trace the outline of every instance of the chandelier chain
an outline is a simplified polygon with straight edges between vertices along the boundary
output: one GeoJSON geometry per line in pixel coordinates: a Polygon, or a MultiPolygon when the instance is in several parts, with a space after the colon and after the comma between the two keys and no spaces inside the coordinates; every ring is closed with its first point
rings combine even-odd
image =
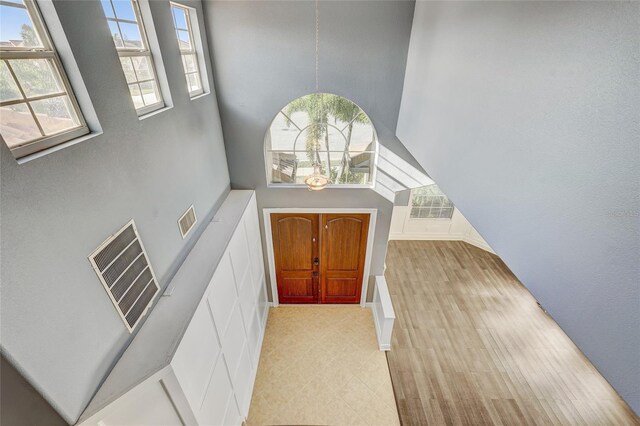
{"type": "Polygon", "coordinates": [[[319,0],[315,0],[315,20],[316,18],[315,27],[315,89],[316,93],[319,93],[319,0]]]}
{"type": "Polygon", "coordinates": [[[314,171],[312,175],[308,176],[305,180],[309,190],[318,191],[326,187],[330,179],[322,174],[322,164],[320,159],[319,150],[320,141],[317,139],[320,133],[317,127],[321,127],[324,113],[324,106],[322,96],[319,90],[319,0],[315,0],[315,94],[314,98],[315,104],[315,111],[318,121],[316,127],[315,154],[313,164],[314,171]]]}

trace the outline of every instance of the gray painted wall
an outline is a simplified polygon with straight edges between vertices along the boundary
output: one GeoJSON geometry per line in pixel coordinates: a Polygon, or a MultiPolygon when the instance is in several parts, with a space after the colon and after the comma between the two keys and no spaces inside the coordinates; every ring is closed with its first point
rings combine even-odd
{"type": "Polygon", "coordinates": [[[400,139],[500,256],[636,412],[640,412],[640,144],[640,3],[610,2],[501,2],[459,3],[419,2],[416,6],[402,103],[397,132],[400,139]]]}
{"type": "Polygon", "coordinates": [[[15,426],[30,426],[34,425],[63,426],[68,425],[42,396],[21,376],[15,368],[2,356],[0,360],[0,424],[15,426]]]}
{"type": "MultiPolygon", "coordinates": [[[[227,155],[233,189],[256,189],[259,210],[266,207],[363,207],[379,209],[373,253],[371,275],[382,274],[393,204],[370,189],[327,189],[318,193],[312,193],[305,189],[267,188],[264,161],[264,136],[275,115],[290,101],[314,91],[315,19],[314,2],[274,1],[206,1],[205,7],[227,155]]],[[[414,4],[410,2],[378,1],[322,1],[320,5],[320,91],[338,94],[355,102],[368,114],[377,130],[380,143],[410,163],[417,164],[394,135],[399,107],[414,4]]]]}
{"type": "MultiPolygon", "coordinates": [[[[3,142],[1,149],[2,302],[1,317],[2,350],[21,372],[54,406],[68,423],[75,421],[118,356],[130,340],[130,336],[86,258],[105,239],[134,217],[161,285],[166,284],[197,235],[182,241],[175,220],[193,202],[202,227],[220,199],[228,192],[229,180],[215,93],[192,101],[188,94],[172,23],[168,1],[154,0],[151,7],[173,100],[174,108],[141,121],[136,116],[113,43],[99,2],[56,1],[55,6],[104,132],[100,136],[22,165],[17,164],[3,142]]],[[[201,29],[204,25],[200,1],[187,1],[199,10],[201,29]]]]}

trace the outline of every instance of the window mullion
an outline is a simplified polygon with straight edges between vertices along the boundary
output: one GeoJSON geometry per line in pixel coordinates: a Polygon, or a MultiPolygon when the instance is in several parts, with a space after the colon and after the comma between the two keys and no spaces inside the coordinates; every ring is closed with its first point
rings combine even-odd
{"type": "Polygon", "coordinates": [[[301,132],[305,129],[302,129],[285,113],[284,112],[282,109],[280,112],[290,123],[291,123],[301,132]]]}
{"type": "Polygon", "coordinates": [[[174,23],[174,28],[183,65],[184,73],[187,85],[188,92],[192,97],[203,93],[204,89],[198,57],[199,53],[195,44],[195,38],[191,23],[192,13],[194,13],[193,9],[176,3],[171,3],[171,10],[174,23]],[[186,32],[190,42],[188,49],[182,46],[180,33],[186,32]],[[185,28],[179,28],[176,17],[177,10],[181,13],[185,21],[185,28]],[[195,71],[189,71],[187,66],[186,56],[193,57],[195,71]],[[197,80],[199,88],[191,90],[191,86],[190,77],[193,77],[197,80]]]}
{"type": "Polygon", "coordinates": [[[141,37],[141,41],[142,41],[146,50],[150,50],[150,48],[146,32],[146,30],[141,14],[140,7],[137,0],[131,0],[132,6],[133,7],[141,37]]]}
{"type": "MultiPolygon", "coordinates": [[[[5,64],[10,75],[21,98],[0,102],[0,106],[9,107],[26,116],[25,108],[34,122],[26,139],[19,137],[4,138],[6,143],[16,159],[54,146],[89,132],[83,115],[73,93],[64,69],[56,53],[54,45],[36,2],[32,0],[24,0],[22,9],[27,13],[34,33],[39,41],[39,46],[31,47],[0,46],[0,58],[5,64]],[[27,85],[33,82],[37,77],[29,74],[21,75],[22,81],[18,79],[16,71],[13,67],[17,62],[31,64],[35,61],[42,61],[47,63],[46,71],[56,82],[57,87],[54,92],[30,97],[26,94],[27,85]],[[50,118],[55,124],[66,117],[59,117],[46,110],[36,114],[33,102],[56,98],[65,103],[70,120],[64,123],[59,131],[47,124],[50,118]],[[45,126],[51,131],[44,131],[45,126]]],[[[3,119],[1,123],[3,130],[6,125],[9,130],[20,126],[3,119]]],[[[0,5],[5,6],[15,7],[16,5],[0,0],[0,5]]]]}
{"type": "Polygon", "coordinates": [[[26,102],[26,104],[40,132],[42,137],[46,136],[46,135],[30,103],[31,102],[26,102]]]}
{"type": "Polygon", "coordinates": [[[123,62],[133,69],[133,82],[126,81],[129,88],[135,87],[136,89],[131,94],[138,117],[159,108],[155,106],[162,106],[164,102],[157,71],[156,66],[144,22],[139,0],[129,0],[134,14],[134,19],[120,19],[115,12],[115,8],[113,4],[113,0],[108,0],[112,9],[114,9],[114,18],[106,17],[107,21],[116,23],[119,32],[122,39],[122,47],[115,46],[121,62],[121,67],[123,62]],[[138,48],[133,48],[125,44],[124,36],[122,28],[123,23],[136,26],[139,33],[141,46],[138,48]],[[132,58],[147,58],[146,62],[148,66],[151,77],[141,80],[141,74],[132,58]],[[141,85],[148,83],[152,84],[156,101],[152,101],[145,98],[141,85]],[[137,91],[138,95],[133,94],[137,91]]]}
{"type": "MultiPolygon", "coordinates": [[[[20,103],[25,102],[26,96],[15,74],[8,61],[7,60],[3,60],[3,61],[7,67],[14,82],[18,88],[20,94],[22,98],[16,101],[15,103],[20,103]]],[[[1,102],[1,106],[5,106],[5,104],[9,102],[14,102],[12,101],[6,101],[2,103],[1,102]]]]}
{"type": "MultiPolygon", "coordinates": [[[[134,56],[129,56],[131,57],[126,57],[130,62],[135,75],[136,83],[139,83],[139,79],[134,62],[131,58],[134,56]]],[[[141,94],[142,94],[141,89],[138,84],[139,89],[141,94]]],[[[144,104],[144,101],[143,102],[144,104]]]]}
{"type": "MultiPolygon", "coordinates": [[[[109,0],[108,2],[111,10],[113,14],[114,18],[116,16],[115,9],[111,1],[109,0]]],[[[108,20],[112,18],[107,17],[107,21],[108,20]]]]}
{"type": "MultiPolygon", "coordinates": [[[[105,18],[109,21],[116,22],[121,22],[133,24],[138,25],[138,22],[131,20],[119,18],[114,18],[109,17],[105,18]]],[[[114,15],[115,17],[115,14],[114,15]]]]}
{"type": "MultiPolygon", "coordinates": [[[[177,27],[177,23],[175,18],[175,14],[173,10],[171,10],[172,19],[174,26],[175,29],[179,28],[177,27]]],[[[172,6],[171,4],[170,6],[172,6]]]]}
{"type": "Polygon", "coordinates": [[[10,51],[2,51],[0,54],[1,59],[6,60],[31,59],[51,59],[55,57],[55,53],[53,51],[43,50],[12,50],[10,51]]]}
{"type": "Polygon", "coordinates": [[[24,97],[23,99],[19,99],[0,102],[0,106],[7,106],[14,105],[20,103],[31,102],[35,102],[41,100],[58,97],[67,96],[67,92],[57,92],[53,93],[31,97],[24,97]]]}
{"type": "Polygon", "coordinates": [[[191,15],[187,9],[186,14],[186,21],[187,30],[191,43],[191,50],[194,57],[195,67],[197,73],[197,77],[200,82],[201,87],[200,91],[204,91],[202,86],[203,86],[202,78],[200,72],[200,64],[198,60],[198,55],[195,49],[195,39],[193,33],[191,22],[191,15]]]}
{"type": "Polygon", "coordinates": [[[27,7],[25,5],[12,2],[4,1],[0,0],[0,5],[5,6],[17,8],[22,9],[27,9],[27,7]]]}
{"type": "Polygon", "coordinates": [[[22,97],[22,101],[26,103],[27,97],[9,61],[5,60],[5,63],[11,75],[17,86],[22,97]]]}
{"type": "Polygon", "coordinates": [[[45,27],[38,10],[35,1],[24,1],[25,6],[32,21],[35,27],[36,32],[45,49],[48,50],[53,51],[53,43],[50,37],[48,32],[45,27]]]}
{"type": "MultiPolygon", "coordinates": [[[[119,35],[124,49],[125,42],[124,37],[122,30],[120,26],[120,24],[119,20],[114,20],[117,26],[119,33],[119,35]]],[[[114,9],[115,11],[115,8],[114,9]]]]}
{"type": "Polygon", "coordinates": [[[81,127],[87,127],[87,125],[83,114],[73,92],[73,90],[59,58],[55,51],[53,52],[53,56],[52,60],[53,66],[56,70],[58,74],[59,80],[61,82],[66,95],[71,103],[72,107],[74,110],[75,115],[78,119],[81,127]]]}
{"type": "Polygon", "coordinates": [[[143,104],[143,108],[147,106],[146,100],[145,100],[141,85],[140,86],[140,82],[137,81],[136,84],[138,88],[138,90],[140,94],[140,98],[143,104]]]}
{"type": "MultiPolygon", "coordinates": [[[[158,104],[163,103],[162,96],[160,92],[160,85],[157,74],[154,61],[153,62],[153,57],[150,57],[149,60],[153,77],[153,82],[154,80],[155,84],[154,90],[158,99],[159,99],[158,102],[157,102],[153,104],[158,104]]],[[[150,81],[152,80],[148,80],[146,81],[150,81]]]]}
{"type": "Polygon", "coordinates": [[[118,55],[122,57],[136,57],[143,56],[150,57],[152,56],[150,51],[146,50],[142,51],[143,50],[118,50],[118,55]]]}

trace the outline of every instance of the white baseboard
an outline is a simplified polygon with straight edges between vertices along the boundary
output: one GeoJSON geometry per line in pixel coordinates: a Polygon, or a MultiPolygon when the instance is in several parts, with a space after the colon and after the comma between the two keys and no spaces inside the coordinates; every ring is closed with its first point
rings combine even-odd
{"type": "Polygon", "coordinates": [[[449,234],[441,234],[443,235],[433,234],[428,235],[426,234],[418,234],[396,233],[392,233],[388,236],[390,240],[425,240],[444,241],[448,240],[452,241],[456,241],[463,240],[464,236],[463,235],[449,234]]]}
{"type": "Polygon", "coordinates": [[[462,241],[484,250],[493,254],[497,254],[485,243],[484,242],[469,238],[464,238],[462,241]]]}
{"type": "Polygon", "coordinates": [[[411,234],[401,234],[395,233],[389,235],[389,240],[405,240],[428,241],[462,241],[494,254],[496,253],[485,243],[469,237],[465,235],[446,234],[440,235],[411,234]]]}
{"type": "MultiPolygon", "coordinates": [[[[331,307],[338,308],[336,307],[347,308],[359,307],[366,308],[361,303],[341,304],[328,303],[324,304],[320,303],[302,303],[298,304],[292,303],[288,303],[286,304],[278,304],[277,308],[278,307],[307,307],[311,308],[316,307],[327,307],[327,308],[331,307]]],[[[270,307],[275,307],[275,305],[271,304],[270,307]]]]}

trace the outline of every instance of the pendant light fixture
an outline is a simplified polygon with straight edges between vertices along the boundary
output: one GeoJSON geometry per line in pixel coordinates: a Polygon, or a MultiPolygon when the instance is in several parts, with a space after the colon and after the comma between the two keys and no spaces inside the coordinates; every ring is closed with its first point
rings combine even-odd
{"type": "MultiPolygon", "coordinates": [[[[329,183],[329,178],[322,174],[322,167],[319,156],[318,149],[319,141],[315,140],[315,151],[313,167],[314,173],[303,180],[310,191],[319,191],[325,188],[329,183]]],[[[322,105],[322,112],[324,108],[323,102],[319,92],[319,81],[318,77],[319,61],[319,0],[315,0],[315,16],[316,20],[315,35],[315,100],[317,103],[319,98],[322,105]]],[[[319,115],[319,122],[321,122],[323,117],[321,110],[316,107],[316,111],[319,115]]],[[[317,130],[316,135],[320,135],[322,133],[317,130]]],[[[315,125],[321,126],[323,124],[321,123],[315,125]]]]}

